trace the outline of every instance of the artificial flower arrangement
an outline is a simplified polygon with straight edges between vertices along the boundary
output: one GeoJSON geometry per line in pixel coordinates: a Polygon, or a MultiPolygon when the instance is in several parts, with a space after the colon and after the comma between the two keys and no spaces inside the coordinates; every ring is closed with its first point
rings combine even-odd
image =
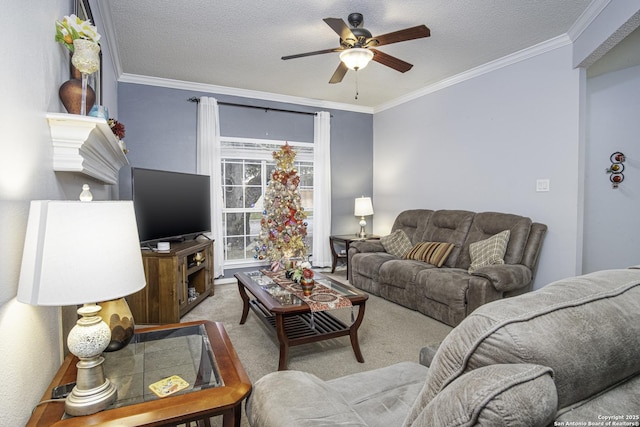
{"type": "Polygon", "coordinates": [[[293,269],[286,272],[286,274],[289,278],[295,282],[300,282],[303,278],[307,280],[313,279],[314,275],[314,271],[313,271],[309,262],[302,262],[293,269]]]}
{"type": "Polygon", "coordinates": [[[123,124],[112,118],[108,118],[108,124],[112,131],[115,136],[120,140],[124,139],[125,135],[125,127],[123,124]]]}
{"type": "Polygon", "coordinates": [[[65,16],[62,21],[56,21],[56,33],[55,40],[64,45],[70,52],[74,53],[74,48],[73,41],[76,39],[86,39],[98,44],[101,37],[96,27],[92,25],[90,20],[82,20],[73,14],[69,16],[65,16]]]}
{"type": "Polygon", "coordinates": [[[118,142],[124,154],[127,154],[129,150],[127,149],[123,139],[124,139],[125,135],[125,126],[120,122],[110,117],[107,121],[109,127],[118,140],[118,142]]]}

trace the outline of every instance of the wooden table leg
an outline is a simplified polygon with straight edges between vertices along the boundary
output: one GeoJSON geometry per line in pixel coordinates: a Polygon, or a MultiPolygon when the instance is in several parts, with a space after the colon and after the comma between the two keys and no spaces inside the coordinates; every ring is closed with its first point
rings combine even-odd
{"type": "Polygon", "coordinates": [[[346,266],[346,277],[348,281],[349,279],[349,260],[348,255],[350,247],[350,241],[346,239],[345,244],[346,258],[345,262],[346,266]]]}
{"type": "Polygon", "coordinates": [[[332,255],[332,266],[331,273],[334,273],[337,263],[338,259],[338,255],[334,246],[334,239],[330,237],[330,248],[332,255]]]}
{"type": "Polygon", "coordinates": [[[350,327],[349,331],[351,344],[355,355],[358,362],[364,363],[364,359],[361,352],[357,335],[357,331],[363,319],[365,310],[365,302],[360,303],[362,304],[358,304],[358,314],[356,319],[354,323],[350,327]]]}
{"type": "Polygon", "coordinates": [[[228,410],[223,413],[223,427],[240,427],[241,423],[241,403],[228,410]]]}
{"type": "Polygon", "coordinates": [[[276,325],[277,335],[280,346],[280,352],[278,370],[287,370],[288,350],[288,338],[287,338],[284,326],[284,316],[280,314],[276,314],[276,325]]]}
{"type": "Polygon", "coordinates": [[[238,281],[238,286],[240,295],[243,301],[243,310],[240,322],[241,325],[245,323],[249,312],[249,298],[243,285],[238,281]]]}
{"type": "MultiPolygon", "coordinates": [[[[206,419],[198,420],[196,422],[196,426],[199,427],[211,427],[210,418],[204,418],[206,419]]],[[[185,425],[188,427],[192,426],[191,425],[191,422],[190,422],[185,425]]]]}

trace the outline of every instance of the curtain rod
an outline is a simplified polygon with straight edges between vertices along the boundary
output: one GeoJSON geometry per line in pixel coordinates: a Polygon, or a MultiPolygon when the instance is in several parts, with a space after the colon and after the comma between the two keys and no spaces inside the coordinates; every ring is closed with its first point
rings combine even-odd
{"type": "MultiPolygon", "coordinates": [[[[257,109],[264,110],[265,112],[269,111],[273,111],[289,113],[308,115],[314,115],[318,114],[314,112],[306,112],[290,110],[286,109],[282,109],[267,107],[263,107],[251,105],[235,103],[224,102],[218,101],[218,105],[240,107],[257,109]]],[[[187,101],[198,103],[200,98],[195,97],[191,97],[187,101]]]]}

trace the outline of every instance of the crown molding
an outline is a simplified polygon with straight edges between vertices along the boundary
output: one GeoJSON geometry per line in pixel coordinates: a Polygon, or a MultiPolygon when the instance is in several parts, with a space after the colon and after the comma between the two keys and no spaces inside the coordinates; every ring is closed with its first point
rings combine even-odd
{"type": "Polygon", "coordinates": [[[98,16],[102,23],[103,29],[103,36],[101,40],[101,44],[106,44],[114,72],[116,76],[120,75],[122,72],[122,67],[119,59],[120,57],[117,43],[115,42],[116,38],[115,27],[113,23],[113,20],[108,8],[102,7],[99,1],[91,2],[92,13],[98,16]]]}
{"type": "Polygon", "coordinates": [[[384,103],[374,108],[374,114],[397,106],[432,93],[491,72],[551,51],[571,44],[571,40],[566,33],[557,37],[522,50],[474,68],[420,89],[386,103],[384,103]]]}
{"type": "Polygon", "coordinates": [[[366,107],[349,104],[332,102],[236,88],[168,79],[123,73],[116,44],[108,42],[115,39],[114,27],[108,10],[100,7],[100,2],[94,0],[91,6],[96,8],[98,13],[102,19],[106,35],[105,40],[108,44],[111,54],[114,69],[119,82],[130,83],[202,92],[293,104],[319,108],[341,110],[369,114],[374,114],[470,79],[569,44],[576,40],[613,0],[593,0],[588,7],[565,34],[488,63],[435,83],[390,101],[374,107],[366,107]]]}
{"type": "Polygon", "coordinates": [[[612,0],[593,0],[585,10],[566,33],[573,43],[600,14],[608,5],[612,0]]]}
{"type": "Polygon", "coordinates": [[[218,94],[308,106],[320,108],[342,110],[368,114],[374,114],[394,107],[476,77],[494,71],[571,44],[572,40],[567,33],[557,37],[490,62],[456,75],[372,108],[305,98],[296,97],[265,92],[169,79],[122,73],[118,82],[131,83],[218,94]]]}
{"type": "Polygon", "coordinates": [[[119,76],[118,82],[129,83],[201,92],[255,99],[314,107],[322,109],[331,109],[349,111],[368,114],[373,114],[374,110],[373,108],[306,98],[297,97],[258,91],[229,87],[161,78],[124,73],[119,76]]]}

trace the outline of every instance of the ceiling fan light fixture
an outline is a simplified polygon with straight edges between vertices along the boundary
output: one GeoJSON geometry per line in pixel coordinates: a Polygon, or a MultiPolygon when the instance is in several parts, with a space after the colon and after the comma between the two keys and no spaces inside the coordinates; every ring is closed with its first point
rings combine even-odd
{"type": "Polygon", "coordinates": [[[366,67],[373,57],[374,56],[373,52],[367,49],[363,48],[351,48],[341,52],[339,56],[341,61],[351,70],[361,70],[366,67]]]}

